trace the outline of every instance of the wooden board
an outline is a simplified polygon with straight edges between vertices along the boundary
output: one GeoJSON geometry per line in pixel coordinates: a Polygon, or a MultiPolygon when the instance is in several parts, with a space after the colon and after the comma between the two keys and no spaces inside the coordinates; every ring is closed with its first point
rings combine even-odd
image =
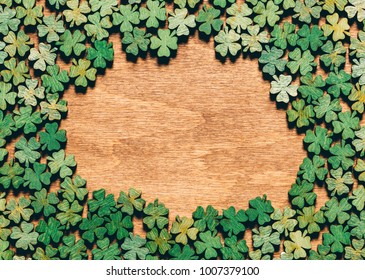
{"type": "MultiPolygon", "coordinates": [[[[269,93],[270,82],[264,81],[256,60],[239,58],[235,63],[228,61],[222,63],[215,58],[213,42],[207,43],[201,41],[196,37],[191,38],[187,44],[180,46],[176,57],[167,65],[159,65],[155,58],[140,59],[135,63],[128,61],[121,47],[119,36],[115,35],[111,39],[115,49],[115,60],[112,69],[108,69],[105,75],[98,77],[95,87],[88,90],[86,94],[75,94],[75,89],[71,88],[64,94],[69,103],[69,113],[62,125],[68,132],[67,152],[75,154],[78,165],[78,173],[87,180],[89,190],[104,188],[116,195],[132,186],[143,191],[144,198],[150,202],[157,198],[169,208],[172,220],[176,215],[190,215],[198,205],[212,205],[221,210],[230,206],[247,207],[249,199],[266,194],[276,208],[288,205],[287,191],[295,181],[298,168],[306,154],[303,148],[303,136],[288,128],[285,110],[278,110],[269,93]]],[[[323,205],[325,197],[318,202],[323,205]]]]}

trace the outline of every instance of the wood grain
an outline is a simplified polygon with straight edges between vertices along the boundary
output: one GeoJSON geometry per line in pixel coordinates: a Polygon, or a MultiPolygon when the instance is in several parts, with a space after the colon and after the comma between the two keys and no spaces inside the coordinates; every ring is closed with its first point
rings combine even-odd
{"type": "Polygon", "coordinates": [[[78,165],[77,172],[87,180],[89,190],[104,188],[116,195],[132,186],[143,191],[144,198],[150,202],[157,198],[169,208],[172,220],[176,215],[190,215],[198,205],[212,205],[221,210],[230,206],[247,207],[249,199],[266,194],[276,208],[288,205],[287,191],[295,180],[298,168],[306,154],[302,142],[303,136],[288,128],[285,111],[277,109],[269,94],[269,82],[263,80],[257,61],[240,58],[234,63],[229,61],[222,63],[215,58],[213,42],[205,43],[194,37],[179,48],[177,55],[168,65],[159,65],[154,57],[134,62],[127,61],[125,53],[121,51],[120,38],[116,35],[111,38],[116,51],[114,65],[104,76],[99,76],[96,85],[85,94],[75,94],[73,87],[64,95],[69,103],[69,115],[62,125],[68,132],[67,152],[75,154],[78,165]]]}

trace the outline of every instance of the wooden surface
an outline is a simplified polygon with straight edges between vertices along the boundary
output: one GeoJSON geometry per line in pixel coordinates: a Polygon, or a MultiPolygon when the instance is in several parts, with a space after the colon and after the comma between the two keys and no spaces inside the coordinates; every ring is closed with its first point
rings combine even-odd
{"type": "Polygon", "coordinates": [[[298,168],[305,156],[302,140],[303,136],[288,128],[285,110],[277,110],[275,102],[269,99],[269,82],[263,80],[257,61],[240,58],[234,63],[228,61],[223,64],[215,58],[213,42],[205,43],[194,37],[185,45],[180,46],[176,57],[167,65],[159,65],[154,57],[134,62],[127,61],[125,53],[121,51],[120,37],[115,34],[111,39],[115,49],[115,60],[112,69],[107,69],[105,76],[99,76],[96,85],[85,94],[76,94],[73,87],[64,94],[69,103],[68,119],[61,124],[68,132],[67,152],[75,155],[78,163],[77,172],[86,179],[90,190],[105,188],[117,196],[121,190],[126,191],[132,186],[143,191],[143,197],[150,202],[158,198],[170,209],[171,219],[178,215],[190,215],[198,205],[206,206],[211,204],[220,210],[232,206],[247,208],[249,199],[266,194],[275,207],[283,207],[288,204],[287,193],[291,185],[295,181],[298,168]]]}
{"type": "MultiPolygon", "coordinates": [[[[106,70],[105,75],[98,77],[95,87],[89,88],[86,94],[77,93],[72,86],[66,91],[64,97],[68,102],[69,113],[60,126],[67,131],[68,141],[66,152],[74,154],[78,163],[77,173],[87,180],[87,187],[91,191],[103,188],[118,197],[120,191],[127,191],[131,187],[142,190],[144,199],[151,203],[157,198],[170,209],[170,221],[177,215],[189,217],[198,205],[212,205],[220,211],[230,206],[246,208],[250,199],[267,194],[274,207],[282,208],[289,204],[287,192],[295,181],[298,169],[306,155],[303,145],[303,135],[298,135],[295,129],[289,129],[285,110],[277,108],[269,93],[270,83],[263,80],[257,59],[239,58],[233,63],[229,60],[224,63],[216,59],[213,40],[207,43],[199,40],[197,32],[186,44],[180,45],[176,57],[167,65],[158,64],[156,58],[139,59],[135,62],[128,61],[122,49],[120,35],[112,35],[110,39],[114,44],[115,60],[112,68],[106,70]]],[[[318,196],[316,207],[320,208],[328,198],[325,188],[314,187],[318,196]]],[[[144,236],[141,221],[136,219],[134,232],[144,236]]],[[[245,238],[250,247],[252,243],[250,231],[246,231],[245,238]]],[[[356,27],[352,27],[352,36],[356,36],[356,27]]],[[[321,234],[313,247],[321,241],[321,234]]],[[[64,69],[68,67],[58,61],[64,69]]],[[[350,71],[348,62],[345,70],[350,71]]],[[[37,43],[35,33],[32,38],[37,43]]],[[[53,188],[60,188],[55,183],[53,188]]]]}

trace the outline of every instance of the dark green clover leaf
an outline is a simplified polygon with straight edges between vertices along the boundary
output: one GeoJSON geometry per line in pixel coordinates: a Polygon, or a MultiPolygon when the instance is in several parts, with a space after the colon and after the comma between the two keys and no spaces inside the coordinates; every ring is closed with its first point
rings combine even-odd
{"type": "Polygon", "coordinates": [[[364,239],[365,237],[365,211],[361,211],[358,215],[354,213],[351,213],[351,217],[348,221],[347,223],[351,230],[350,232],[352,236],[354,236],[359,239],[364,239]]]}
{"type": "Polygon", "coordinates": [[[64,130],[58,130],[59,125],[55,122],[51,123],[47,123],[45,126],[45,131],[43,131],[39,132],[40,141],[41,147],[43,151],[59,151],[61,148],[61,143],[66,143],[67,140],[66,135],[66,131],[64,130]]]}
{"type": "Polygon", "coordinates": [[[141,212],[144,208],[146,202],[141,197],[142,192],[138,190],[132,188],[130,189],[129,190],[127,195],[125,192],[121,192],[117,201],[117,208],[121,208],[122,213],[126,213],[129,215],[133,215],[135,211],[137,212],[141,212]]]}
{"type": "Polygon", "coordinates": [[[39,25],[37,25],[38,32],[38,36],[41,37],[46,37],[47,42],[50,43],[59,41],[60,37],[59,36],[65,32],[64,22],[63,22],[61,14],[60,13],[57,17],[53,14],[50,15],[43,18],[43,24],[39,25]]]}
{"type": "Polygon", "coordinates": [[[295,13],[293,17],[299,19],[299,21],[309,24],[312,22],[312,17],[315,19],[319,19],[321,15],[322,7],[318,2],[317,0],[305,0],[303,1],[296,1],[295,7],[294,10],[295,13]]]}
{"type": "Polygon", "coordinates": [[[327,188],[331,193],[332,191],[331,196],[336,196],[334,195],[340,196],[349,193],[350,189],[349,188],[349,184],[351,187],[353,183],[354,183],[351,170],[345,173],[344,173],[342,168],[337,168],[339,169],[334,169],[330,170],[330,175],[331,173],[332,178],[327,178],[326,180],[327,188]]]}
{"type": "Polygon", "coordinates": [[[199,12],[196,18],[196,22],[200,23],[199,27],[199,31],[206,34],[208,36],[212,34],[212,29],[216,32],[218,32],[221,28],[223,24],[223,22],[220,18],[220,10],[216,9],[213,7],[208,7],[205,3],[203,7],[199,12]]]}
{"type": "Polygon", "coordinates": [[[55,152],[50,156],[47,157],[48,165],[52,174],[59,174],[61,178],[64,178],[73,174],[72,168],[76,166],[76,163],[73,155],[65,155],[65,151],[62,149],[61,151],[55,152]]]}
{"type": "Polygon", "coordinates": [[[12,105],[15,105],[15,100],[17,95],[16,93],[12,91],[12,85],[8,83],[6,83],[0,82],[0,108],[1,110],[5,110],[12,105]]]}
{"type": "Polygon", "coordinates": [[[153,227],[157,226],[157,228],[161,229],[165,228],[168,224],[168,218],[169,210],[162,203],[158,203],[158,202],[157,198],[153,203],[149,203],[148,206],[143,209],[143,214],[144,212],[145,216],[143,219],[143,223],[150,229],[155,228],[153,227]]]}
{"type": "MultiPolygon", "coordinates": [[[[10,222],[9,220],[2,215],[0,215],[0,243],[2,239],[3,240],[6,241],[10,235],[11,234],[11,230],[9,226],[10,222]]],[[[5,210],[5,207],[4,208],[5,210]]],[[[3,210],[2,211],[3,213],[3,210]]]]}
{"type": "Polygon", "coordinates": [[[353,206],[359,211],[363,210],[365,206],[365,190],[364,186],[360,185],[355,189],[353,191],[352,196],[350,196],[350,199],[353,206]]]}
{"type": "Polygon", "coordinates": [[[348,232],[348,228],[347,226],[339,225],[331,225],[330,228],[330,232],[328,233],[324,233],[323,236],[323,244],[331,247],[331,252],[336,253],[343,253],[344,249],[344,245],[350,245],[350,233],[348,232]]]}
{"type": "Polygon", "coordinates": [[[355,55],[357,59],[358,58],[364,58],[365,56],[365,32],[361,30],[359,30],[359,31],[356,38],[352,37],[350,38],[351,42],[349,49],[351,50],[350,55],[355,55]]]}
{"type": "MultiPolygon", "coordinates": [[[[160,22],[164,22],[166,19],[166,11],[165,4],[166,3],[155,0],[147,0],[146,7],[142,7],[140,10],[140,20],[146,20],[146,27],[151,28],[158,28],[160,24],[160,22]]],[[[161,29],[157,30],[160,31],[161,29]]]]}
{"type": "Polygon", "coordinates": [[[193,226],[194,222],[194,220],[186,217],[181,218],[177,215],[176,220],[176,221],[172,223],[172,227],[170,231],[171,233],[177,235],[174,240],[178,243],[181,243],[185,245],[188,243],[188,239],[191,240],[196,240],[197,235],[199,231],[198,229],[193,226]]]}
{"type": "Polygon", "coordinates": [[[0,184],[4,187],[2,188],[7,189],[11,186],[16,189],[17,189],[23,184],[24,180],[23,178],[24,170],[16,161],[15,164],[13,159],[11,159],[10,162],[6,162],[0,169],[0,174],[2,175],[0,178],[0,184]]]}
{"type": "Polygon", "coordinates": [[[256,228],[252,229],[253,234],[252,239],[253,237],[253,244],[254,248],[260,248],[262,253],[262,254],[273,253],[274,253],[275,249],[274,246],[276,246],[280,245],[280,236],[279,232],[273,230],[271,226],[260,226],[257,230],[256,228]]]}
{"type": "Polygon", "coordinates": [[[14,131],[16,131],[15,123],[12,117],[12,114],[4,114],[0,109],[0,139],[3,139],[7,137],[12,135],[14,131]]]}
{"type": "Polygon", "coordinates": [[[317,64],[318,63],[314,62],[314,57],[309,50],[304,51],[303,54],[299,47],[293,50],[295,51],[289,52],[289,57],[290,61],[286,64],[292,74],[295,74],[299,72],[303,76],[313,71],[317,65],[317,64]]]}
{"type": "Polygon", "coordinates": [[[42,123],[42,119],[39,111],[33,112],[33,108],[31,106],[28,106],[24,107],[20,107],[19,111],[15,110],[14,113],[15,114],[14,118],[15,124],[17,129],[23,129],[23,132],[26,134],[34,133],[38,130],[37,125],[41,124],[42,123]]]}
{"type": "Polygon", "coordinates": [[[197,254],[204,256],[204,258],[208,260],[211,259],[215,258],[219,255],[218,254],[217,250],[221,249],[222,247],[219,236],[217,236],[217,232],[206,231],[199,234],[199,240],[194,242],[194,245],[196,249],[197,254]]]}
{"type": "Polygon", "coordinates": [[[84,27],[87,37],[88,37],[93,41],[98,40],[102,40],[109,37],[109,34],[108,29],[110,29],[113,25],[111,21],[109,16],[103,17],[101,17],[99,12],[94,13],[88,16],[88,22],[84,27]]]}
{"type": "Polygon", "coordinates": [[[66,4],[67,0],[48,0],[47,2],[57,10],[62,9],[62,5],[63,6],[66,4]]]}
{"type": "Polygon", "coordinates": [[[343,70],[340,70],[338,73],[330,72],[328,77],[326,80],[327,85],[329,86],[327,90],[328,93],[337,98],[342,94],[348,96],[351,91],[353,87],[352,83],[350,82],[351,76],[351,75],[347,73],[343,70]]]}
{"type": "Polygon", "coordinates": [[[91,216],[90,212],[87,218],[83,218],[81,223],[79,227],[82,233],[82,238],[90,243],[93,243],[96,237],[96,240],[100,240],[103,239],[107,231],[107,230],[104,226],[104,222],[106,221],[102,218],[95,215],[91,216]]]}
{"type": "Polygon", "coordinates": [[[301,209],[306,205],[314,205],[317,197],[317,195],[313,192],[314,184],[305,180],[300,181],[299,177],[296,183],[292,185],[292,186],[289,192],[290,200],[290,201],[293,206],[297,206],[300,210],[301,209]]]}
{"type": "Polygon", "coordinates": [[[150,46],[152,50],[158,50],[157,53],[158,57],[170,57],[171,55],[170,49],[171,50],[177,50],[178,46],[177,43],[178,39],[175,31],[170,32],[170,30],[168,29],[159,29],[158,32],[158,36],[152,36],[151,39],[151,46],[150,46]]]}
{"type": "Polygon", "coordinates": [[[352,148],[350,144],[345,144],[347,143],[343,140],[340,145],[339,142],[330,148],[330,152],[332,156],[329,157],[328,161],[332,166],[333,168],[337,168],[341,166],[344,170],[346,170],[350,169],[353,165],[354,164],[353,157],[355,155],[355,151],[352,148]]]}
{"type": "Polygon", "coordinates": [[[320,56],[320,61],[327,67],[329,67],[331,71],[336,70],[338,70],[346,61],[346,60],[345,56],[347,51],[346,49],[341,42],[341,41],[337,42],[335,46],[334,46],[333,42],[329,40],[326,44],[321,47],[322,51],[325,53],[320,56]]]}
{"type": "Polygon", "coordinates": [[[283,211],[279,209],[275,209],[275,210],[270,216],[273,221],[275,221],[272,226],[272,228],[281,234],[284,233],[286,237],[287,236],[289,235],[289,232],[292,232],[298,223],[298,222],[294,217],[296,213],[295,210],[288,208],[290,207],[285,207],[283,211]]]}
{"type": "Polygon", "coordinates": [[[93,67],[98,68],[106,68],[107,65],[107,61],[111,63],[114,59],[114,55],[113,42],[109,43],[106,41],[100,41],[96,40],[94,43],[94,47],[92,47],[88,48],[87,53],[87,59],[93,61],[93,67]]]}
{"type": "Polygon", "coordinates": [[[107,234],[112,237],[115,235],[118,241],[119,239],[119,241],[129,236],[129,233],[133,231],[133,226],[132,217],[129,215],[123,215],[122,212],[118,212],[110,214],[110,216],[105,217],[106,224],[105,226],[107,230],[107,234]]]}
{"type": "Polygon", "coordinates": [[[21,22],[18,18],[14,17],[16,16],[16,10],[11,8],[7,7],[0,6],[0,31],[3,35],[7,35],[9,32],[11,30],[15,32],[17,31],[19,26],[21,22]]]}
{"type": "Polygon", "coordinates": [[[288,22],[284,22],[283,27],[278,26],[280,25],[275,25],[273,30],[271,33],[271,37],[270,42],[273,42],[275,46],[279,48],[284,50],[287,49],[288,44],[291,46],[295,46],[298,39],[298,35],[295,32],[295,25],[288,22]]]}
{"type": "Polygon", "coordinates": [[[324,44],[323,41],[325,41],[327,37],[323,36],[323,32],[319,27],[318,25],[314,25],[311,29],[308,24],[304,24],[298,31],[297,34],[298,34],[300,38],[298,40],[298,45],[303,51],[308,50],[308,48],[315,52],[324,44]]]}
{"type": "Polygon", "coordinates": [[[9,245],[11,244],[7,241],[0,240],[0,260],[11,260],[13,259],[14,251],[10,250],[9,245]]]}
{"type": "Polygon", "coordinates": [[[168,252],[168,253],[171,257],[171,260],[197,260],[199,257],[195,255],[195,251],[188,245],[181,245],[175,244],[168,252]]]}
{"type": "Polygon", "coordinates": [[[111,214],[111,213],[116,211],[116,207],[115,209],[116,203],[113,194],[108,194],[106,197],[106,193],[104,189],[99,189],[101,190],[94,191],[93,194],[93,198],[89,200],[88,199],[88,204],[89,212],[92,213],[96,213],[99,217],[103,217],[111,214]]]}
{"type": "Polygon", "coordinates": [[[338,113],[342,111],[342,107],[340,103],[340,100],[338,99],[331,100],[331,96],[327,94],[312,103],[315,105],[314,110],[315,113],[317,118],[320,119],[324,117],[326,123],[330,123],[333,121],[338,119],[338,113]]]}
{"type": "Polygon", "coordinates": [[[292,104],[292,109],[291,109],[287,111],[288,121],[291,122],[296,122],[296,125],[298,128],[305,127],[309,126],[310,124],[315,122],[314,119],[314,113],[313,106],[311,105],[306,106],[304,101],[305,100],[301,99],[298,101],[293,101],[292,104]]]}
{"type": "Polygon", "coordinates": [[[60,70],[60,68],[57,64],[53,66],[48,66],[46,70],[47,74],[43,74],[41,77],[42,80],[42,84],[45,88],[47,93],[52,93],[63,92],[65,88],[64,89],[64,84],[68,83],[69,79],[68,74],[66,70],[60,70]]]}
{"type": "Polygon", "coordinates": [[[316,126],[314,130],[315,131],[309,130],[306,131],[306,135],[304,139],[304,143],[310,144],[308,146],[308,151],[318,155],[323,151],[327,151],[329,150],[332,143],[332,132],[330,132],[325,128],[319,127],[321,126],[316,126]]]}
{"type": "Polygon", "coordinates": [[[61,223],[61,224],[66,226],[66,229],[69,229],[71,225],[72,226],[76,226],[82,219],[81,214],[82,214],[83,208],[76,200],[71,203],[73,204],[71,204],[66,200],[63,201],[56,206],[60,210],[56,217],[61,223]]]}
{"type": "Polygon", "coordinates": [[[76,199],[80,201],[83,201],[88,193],[88,191],[86,187],[86,182],[81,176],[77,175],[73,178],[68,177],[67,176],[61,184],[61,188],[58,193],[61,193],[63,198],[69,200],[67,201],[72,202],[76,199]]]}
{"type": "Polygon", "coordinates": [[[193,219],[195,220],[194,225],[200,232],[206,231],[206,229],[211,230],[209,231],[214,231],[218,225],[221,217],[218,215],[218,211],[213,207],[209,204],[206,209],[206,212],[202,206],[198,206],[196,210],[193,213],[193,219]]]}
{"type": "Polygon", "coordinates": [[[49,186],[51,182],[51,173],[47,171],[46,172],[47,166],[47,165],[36,162],[33,164],[33,168],[27,168],[25,169],[24,180],[24,187],[29,187],[29,189],[36,190],[40,191],[41,190],[43,186],[49,186]]]}
{"type": "Polygon", "coordinates": [[[364,182],[365,180],[365,163],[362,159],[358,159],[354,169],[355,169],[355,171],[359,173],[358,178],[359,181],[364,182]]]}
{"type": "Polygon", "coordinates": [[[75,78],[75,85],[78,86],[83,87],[87,87],[90,81],[95,81],[96,79],[97,70],[95,68],[91,67],[91,61],[87,59],[78,59],[80,60],[73,59],[72,62],[73,63],[70,69],[70,71],[69,75],[71,78],[75,78]]]}
{"type": "Polygon", "coordinates": [[[342,137],[344,140],[349,139],[353,139],[355,136],[354,132],[360,129],[360,124],[359,119],[356,115],[356,111],[351,114],[352,113],[348,111],[346,112],[342,112],[338,114],[339,120],[333,121],[334,133],[337,134],[342,133],[342,137]]]}
{"type": "Polygon", "coordinates": [[[34,227],[32,223],[28,223],[23,221],[20,225],[20,228],[16,226],[12,228],[12,233],[10,237],[12,239],[17,240],[15,244],[16,249],[17,248],[21,248],[21,249],[34,251],[34,247],[37,243],[37,239],[39,235],[38,233],[34,231],[34,227]]]}
{"type": "Polygon", "coordinates": [[[244,232],[246,228],[245,229],[244,223],[249,220],[248,219],[247,215],[245,214],[244,210],[239,210],[238,209],[237,214],[235,208],[231,206],[227,209],[222,211],[224,212],[220,221],[220,225],[222,226],[223,230],[229,237],[233,235],[238,235],[244,232]]]}
{"type": "Polygon", "coordinates": [[[227,2],[233,3],[236,1],[234,0],[214,0],[213,3],[213,5],[223,8],[227,8],[226,7],[228,3],[227,2]]]}
{"type": "Polygon", "coordinates": [[[6,44],[2,41],[0,41],[0,63],[3,64],[5,60],[8,56],[8,52],[4,51],[3,51],[6,46],[6,44]]]}
{"type": "Polygon", "coordinates": [[[120,5],[119,8],[119,12],[117,12],[113,13],[113,25],[116,26],[120,26],[120,32],[124,33],[127,32],[132,32],[133,29],[140,23],[138,6],[137,5],[131,6],[133,5],[120,5]]]}
{"type": "Polygon", "coordinates": [[[305,207],[300,210],[299,209],[297,210],[298,214],[298,218],[299,226],[300,229],[305,229],[307,230],[309,234],[316,233],[320,232],[321,228],[321,224],[322,226],[326,221],[324,217],[324,215],[322,211],[315,211],[315,207],[313,206],[309,206],[311,207],[305,207]]]}
{"type": "Polygon", "coordinates": [[[307,250],[311,249],[312,246],[310,241],[311,241],[309,236],[307,236],[307,231],[302,232],[298,230],[298,231],[290,233],[290,240],[288,240],[284,241],[284,245],[285,251],[288,254],[293,253],[294,259],[298,259],[305,258],[307,255],[307,250]]]}
{"type": "Polygon", "coordinates": [[[246,214],[251,222],[257,221],[259,225],[263,225],[269,222],[270,222],[270,214],[274,212],[274,209],[271,204],[271,200],[267,200],[267,198],[265,194],[261,199],[261,197],[257,197],[254,199],[249,201],[249,207],[246,211],[246,214]]]}
{"type": "Polygon", "coordinates": [[[147,33],[143,30],[136,27],[134,27],[133,32],[134,33],[126,32],[121,42],[125,45],[127,45],[126,50],[127,53],[136,56],[138,55],[140,50],[141,51],[146,52],[150,43],[150,39],[149,39],[152,35],[149,33],[147,33]]]}
{"type": "Polygon", "coordinates": [[[133,235],[133,233],[129,233],[129,237],[125,238],[125,239],[121,247],[124,252],[123,254],[123,258],[127,260],[135,260],[139,259],[141,260],[145,260],[147,255],[149,254],[149,249],[146,248],[146,239],[142,238],[138,235],[133,235]]]}
{"type": "Polygon", "coordinates": [[[89,2],[91,6],[91,9],[93,12],[100,11],[101,16],[110,15],[115,11],[117,10],[118,1],[116,0],[90,0],[89,2]]]}
{"type": "Polygon", "coordinates": [[[168,232],[166,228],[162,229],[160,232],[156,229],[158,228],[153,228],[152,230],[147,233],[147,240],[149,240],[146,244],[146,246],[152,254],[156,253],[157,249],[161,255],[164,255],[167,251],[171,249],[171,244],[175,243],[174,242],[171,238],[172,237],[170,233],[168,232]]]}
{"type": "Polygon", "coordinates": [[[303,179],[308,181],[312,184],[316,179],[316,178],[322,181],[323,181],[328,172],[327,168],[325,168],[325,159],[322,158],[317,155],[315,155],[312,159],[308,158],[308,157],[304,159],[302,164],[300,166],[300,170],[298,171],[298,175],[301,175],[303,179]]]}
{"type": "Polygon", "coordinates": [[[52,217],[50,218],[49,218],[47,222],[45,220],[41,220],[36,228],[36,232],[40,234],[37,241],[41,242],[46,245],[49,245],[51,241],[56,243],[57,244],[60,240],[63,235],[64,226],[61,226],[59,221],[52,217]]]}
{"type": "Polygon", "coordinates": [[[277,71],[281,73],[284,72],[287,62],[286,60],[282,58],[284,54],[284,51],[275,47],[269,48],[271,47],[267,46],[264,48],[267,50],[263,50],[259,59],[259,63],[264,65],[262,69],[263,73],[266,73],[272,76],[274,76],[275,75],[277,71]]]}
{"type": "Polygon", "coordinates": [[[56,205],[60,202],[56,194],[57,193],[50,192],[52,193],[47,194],[47,190],[44,188],[39,191],[35,192],[34,196],[29,197],[32,201],[32,203],[31,203],[35,213],[41,213],[43,210],[43,215],[47,217],[52,215],[56,213],[56,205]]]}
{"type": "Polygon", "coordinates": [[[283,12],[272,0],[268,1],[266,5],[260,1],[261,2],[258,2],[256,6],[254,6],[253,10],[256,15],[254,18],[254,22],[258,24],[261,27],[265,27],[263,26],[268,25],[272,27],[280,20],[280,16],[284,13],[283,12]]]}
{"type": "Polygon", "coordinates": [[[26,167],[29,167],[29,165],[35,163],[41,156],[41,154],[37,151],[39,150],[41,145],[40,144],[36,139],[35,137],[30,138],[28,142],[27,142],[26,138],[22,136],[15,144],[16,151],[14,155],[17,160],[21,163],[24,163],[26,167]]]}
{"type": "Polygon", "coordinates": [[[325,87],[326,83],[322,78],[322,76],[318,76],[312,77],[312,73],[308,73],[300,78],[301,84],[298,89],[298,91],[304,99],[306,99],[307,103],[311,103],[313,101],[317,100],[321,97],[322,97],[324,93],[323,91],[323,87],[325,87]]]}
{"type": "Polygon", "coordinates": [[[33,254],[32,258],[36,260],[59,260],[58,256],[57,258],[58,250],[58,249],[51,246],[52,245],[47,245],[45,249],[45,251],[43,248],[39,247],[36,248],[36,252],[33,254]]]}
{"type": "MultiPolygon", "coordinates": [[[[78,57],[81,56],[82,52],[86,50],[85,39],[86,41],[86,36],[79,30],[75,30],[73,34],[71,31],[67,29],[64,34],[60,35],[60,40],[55,45],[60,46],[60,50],[65,56],[69,57],[74,54],[74,55],[78,57]]],[[[72,1],[67,1],[70,2],[72,1]]]]}
{"type": "Polygon", "coordinates": [[[64,244],[59,247],[60,257],[62,259],[74,260],[78,260],[87,259],[88,255],[86,251],[87,247],[85,246],[83,238],[77,241],[76,240],[76,236],[73,234],[69,236],[64,236],[62,240],[64,244]]]}
{"type": "Polygon", "coordinates": [[[322,207],[321,210],[324,211],[324,215],[330,223],[332,223],[337,219],[338,223],[343,225],[346,221],[350,219],[350,216],[348,212],[350,211],[352,207],[349,203],[347,198],[343,198],[339,201],[336,197],[332,197],[329,201],[326,202],[325,206],[322,207]]]}
{"type": "Polygon", "coordinates": [[[237,236],[233,235],[232,237],[228,237],[224,239],[224,245],[225,245],[221,250],[223,257],[224,260],[243,260],[248,252],[248,248],[246,244],[246,241],[244,240],[237,241],[237,236]]]}
{"type": "Polygon", "coordinates": [[[118,243],[114,242],[115,243],[110,244],[110,240],[108,238],[104,238],[104,239],[96,241],[97,248],[93,249],[92,251],[93,259],[96,260],[120,260],[121,258],[121,253],[119,248],[118,243]]]}
{"type": "Polygon", "coordinates": [[[317,248],[317,251],[311,250],[310,251],[309,258],[307,259],[312,260],[334,260],[336,259],[336,255],[332,253],[331,252],[331,247],[320,244],[319,244],[317,248]]]}

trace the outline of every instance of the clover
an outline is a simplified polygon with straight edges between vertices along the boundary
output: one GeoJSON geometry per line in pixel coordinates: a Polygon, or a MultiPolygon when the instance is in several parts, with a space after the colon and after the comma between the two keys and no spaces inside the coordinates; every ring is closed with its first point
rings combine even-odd
{"type": "Polygon", "coordinates": [[[155,0],[130,0],[126,3],[113,0],[102,1],[54,0],[38,3],[34,0],[2,1],[0,8],[0,61],[1,65],[0,100],[0,259],[184,259],[267,259],[278,258],[274,254],[283,248],[280,259],[365,259],[365,195],[364,128],[360,126],[365,102],[365,32],[358,29],[357,36],[349,38],[350,23],[355,22],[360,26],[365,17],[365,7],[360,0],[302,0],[248,0],[239,5],[232,0],[214,0],[207,4],[197,0],[174,0],[172,4],[155,0]],[[68,153],[66,133],[63,123],[68,111],[67,88],[90,92],[122,50],[134,57],[151,55],[158,63],[170,63],[172,57],[179,55],[179,47],[197,29],[202,39],[214,41],[217,55],[223,63],[234,63],[241,55],[257,62],[265,80],[271,85],[270,93],[280,109],[284,109],[291,128],[303,138],[306,156],[298,168],[297,177],[288,193],[288,205],[280,209],[264,194],[248,201],[248,208],[229,206],[224,209],[217,209],[211,205],[197,206],[192,215],[171,219],[169,206],[159,201],[146,202],[140,190],[121,191],[118,198],[101,188],[90,194],[86,181],[76,172],[77,164],[74,155],[68,153]],[[328,194],[328,200],[321,206],[317,197],[317,187],[324,187],[328,194]],[[133,233],[138,217],[142,222],[146,238],[133,233]],[[112,39],[113,33],[119,33],[122,49],[112,39]],[[252,246],[246,241],[248,229],[252,231],[252,246]],[[323,230],[323,244],[313,247],[323,230]],[[288,22],[284,15],[292,15],[293,21],[288,22]],[[348,73],[346,63],[350,64],[352,72],[348,73]],[[321,26],[317,24],[320,19],[326,20],[321,26]],[[347,47],[351,58],[347,62],[347,47]]]}

